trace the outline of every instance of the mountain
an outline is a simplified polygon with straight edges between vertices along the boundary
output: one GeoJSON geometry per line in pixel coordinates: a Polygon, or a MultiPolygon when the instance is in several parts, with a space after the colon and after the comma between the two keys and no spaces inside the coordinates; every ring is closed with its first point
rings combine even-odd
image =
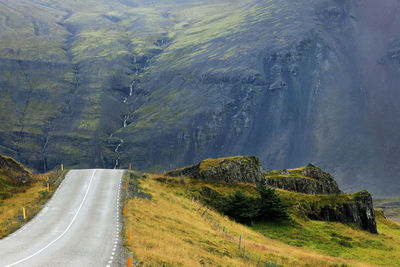
{"type": "Polygon", "coordinates": [[[203,158],[243,154],[257,155],[264,166],[270,169],[292,168],[312,162],[333,174],[344,191],[355,191],[364,187],[376,195],[395,195],[400,188],[398,159],[400,155],[399,123],[400,45],[400,18],[396,15],[400,5],[396,0],[381,2],[371,0],[235,1],[222,0],[212,1],[89,0],[82,2],[67,0],[1,0],[0,6],[0,152],[11,155],[36,171],[46,171],[61,163],[74,167],[127,167],[130,162],[135,168],[157,170],[170,169],[198,162],[203,158]]]}

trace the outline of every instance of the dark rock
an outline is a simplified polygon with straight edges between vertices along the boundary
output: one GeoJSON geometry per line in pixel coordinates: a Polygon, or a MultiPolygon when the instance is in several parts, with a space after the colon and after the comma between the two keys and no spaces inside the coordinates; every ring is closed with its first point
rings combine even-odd
{"type": "Polygon", "coordinates": [[[266,183],[273,187],[280,188],[285,190],[308,194],[338,194],[343,193],[334,179],[332,175],[309,163],[305,168],[295,169],[290,171],[285,169],[286,170],[271,171],[273,172],[266,172],[266,183]]]}
{"type": "Polygon", "coordinates": [[[174,176],[185,175],[192,176],[192,177],[210,181],[225,182],[238,182],[251,183],[255,184],[264,179],[261,166],[257,157],[253,156],[237,156],[239,157],[234,157],[215,159],[207,159],[196,165],[172,171],[167,172],[166,175],[174,176]]]}
{"type": "Polygon", "coordinates": [[[310,212],[306,214],[310,219],[328,221],[336,221],[346,223],[356,223],[360,229],[365,230],[372,233],[377,233],[377,229],[375,217],[375,213],[373,207],[373,203],[371,195],[366,191],[364,190],[359,192],[352,194],[348,203],[336,206],[327,205],[320,208],[314,212],[310,212]]]}

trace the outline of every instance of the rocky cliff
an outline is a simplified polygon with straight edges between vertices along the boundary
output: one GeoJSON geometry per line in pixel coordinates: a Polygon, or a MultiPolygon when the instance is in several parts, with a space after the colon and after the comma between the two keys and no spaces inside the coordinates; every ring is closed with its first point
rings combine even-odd
{"type": "MultiPolygon", "coordinates": [[[[250,183],[255,185],[264,182],[268,185],[290,192],[278,191],[285,200],[287,205],[292,207],[295,211],[313,220],[334,221],[346,223],[355,223],[360,229],[368,231],[372,233],[377,233],[374,209],[371,195],[366,190],[351,194],[346,194],[341,191],[333,176],[312,164],[296,169],[272,170],[263,172],[262,168],[257,157],[251,156],[239,156],[213,159],[207,159],[196,165],[166,172],[166,176],[188,176],[210,182],[237,183],[250,183]]],[[[214,201],[221,196],[220,194],[207,186],[203,186],[200,193],[206,201],[214,201]]]]}
{"type": "Polygon", "coordinates": [[[286,170],[288,169],[281,170],[269,171],[265,172],[266,182],[268,185],[286,190],[291,191],[308,194],[338,194],[343,193],[339,188],[337,184],[332,175],[311,164],[310,164],[305,167],[296,169],[286,170]]]}
{"type": "Polygon", "coordinates": [[[255,184],[263,180],[264,176],[262,173],[262,169],[258,158],[253,156],[240,156],[234,157],[212,159],[207,159],[200,162],[199,164],[181,169],[167,172],[166,175],[174,176],[185,175],[191,176],[195,178],[202,179],[207,181],[239,183],[241,182],[246,183],[251,183],[255,184]]]}
{"type": "Polygon", "coordinates": [[[319,196],[318,198],[309,200],[304,202],[297,203],[297,209],[301,210],[307,217],[314,220],[333,221],[348,223],[354,223],[361,229],[373,233],[377,233],[377,229],[375,217],[375,210],[374,212],[372,197],[367,191],[364,190],[359,192],[351,194],[344,194],[336,196],[319,196]]]}

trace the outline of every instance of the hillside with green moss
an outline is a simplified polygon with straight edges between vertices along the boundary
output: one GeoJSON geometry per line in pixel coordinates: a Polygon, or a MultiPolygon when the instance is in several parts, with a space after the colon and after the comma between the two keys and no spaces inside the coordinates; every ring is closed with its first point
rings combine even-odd
{"type": "MultiPolygon", "coordinates": [[[[385,218],[384,213],[373,209],[371,196],[366,190],[350,194],[341,192],[317,194],[313,192],[305,193],[276,188],[275,192],[280,198],[290,217],[289,219],[270,218],[256,221],[249,225],[250,229],[272,239],[280,241],[292,246],[314,251],[325,255],[355,261],[347,264],[352,267],[358,264],[366,266],[397,266],[400,262],[398,250],[400,246],[400,225],[385,218]],[[372,224],[363,225],[368,219],[372,224]],[[341,220],[345,217],[350,220],[341,220]]],[[[199,171],[190,166],[185,168],[166,172],[163,176],[152,175],[152,179],[160,184],[168,192],[173,191],[178,196],[189,196],[199,200],[204,206],[223,214],[228,201],[236,192],[240,191],[250,198],[256,198],[260,197],[259,185],[251,181],[245,181],[241,179],[225,181],[222,176],[210,179],[196,175],[199,171]]],[[[264,182],[276,175],[281,179],[287,179],[285,184],[297,183],[290,176],[301,172],[311,174],[319,173],[323,178],[330,176],[327,182],[334,183],[334,178],[328,173],[311,164],[307,166],[288,170],[270,170],[265,172],[264,182]],[[287,177],[282,177],[282,173],[288,173],[287,177]]],[[[252,157],[229,157],[217,159],[208,159],[200,162],[198,166],[207,166],[207,168],[217,168],[229,175],[224,166],[229,165],[229,162],[250,162],[252,157]]],[[[245,175],[249,169],[241,168],[236,175],[238,176],[245,175]]],[[[318,179],[314,174],[314,178],[303,175],[302,179],[318,179]]],[[[297,263],[301,266],[307,266],[307,263],[297,263]]]]}
{"type": "Polygon", "coordinates": [[[0,152],[14,157],[36,171],[49,171],[62,162],[71,167],[127,167],[129,163],[140,169],[161,171],[195,163],[204,158],[225,155],[248,154],[257,155],[262,163],[272,169],[291,168],[313,162],[334,174],[345,192],[366,188],[376,194],[396,194],[400,185],[394,178],[400,170],[397,163],[399,142],[397,138],[399,111],[397,107],[399,76],[398,46],[400,20],[394,11],[399,4],[396,0],[389,0],[380,5],[376,1],[306,0],[299,1],[277,0],[259,1],[195,0],[185,1],[111,0],[67,1],[53,0],[5,0],[0,2],[0,152]]]}

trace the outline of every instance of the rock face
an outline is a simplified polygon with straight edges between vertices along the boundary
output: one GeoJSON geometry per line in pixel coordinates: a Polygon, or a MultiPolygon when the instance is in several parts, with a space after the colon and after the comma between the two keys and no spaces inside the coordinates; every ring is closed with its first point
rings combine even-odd
{"type": "Polygon", "coordinates": [[[226,182],[239,182],[256,184],[264,179],[261,166],[257,157],[251,156],[237,156],[239,157],[234,157],[214,159],[207,159],[194,166],[188,167],[174,171],[167,172],[166,174],[171,176],[186,175],[209,181],[226,182]]]}
{"type": "Polygon", "coordinates": [[[266,183],[273,187],[280,188],[285,190],[308,194],[338,194],[343,193],[334,179],[332,175],[309,163],[306,167],[297,169],[289,170],[282,170],[265,172],[266,178],[266,183]]]}
{"type": "Polygon", "coordinates": [[[373,203],[371,195],[366,191],[364,190],[356,193],[351,194],[348,203],[344,203],[340,205],[336,206],[327,205],[322,207],[316,212],[311,212],[306,214],[310,219],[328,221],[336,221],[346,223],[356,223],[360,229],[368,231],[372,233],[377,233],[377,229],[375,217],[375,213],[373,207],[373,203]]]}
{"type": "MultiPolygon", "coordinates": [[[[377,233],[374,209],[371,195],[366,190],[351,194],[346,194],[341,191],[333,176],[312,164],[300,168],[294,169],[274,170],[263,172],[258,158],[254,156],[240,156],[233,157],[203,160],[198,164],[180,169],[166,172],[167,176],[179,176],[183,175],[212,182],[245,183],[250,183],[257,184],[262,181],[265,181],[267,185],[277,188],[298,193],[299,198],[305,201],[296,201],[291,203],[299,209],[304,215],[313,220],[334,221],[346,223],[356,223],[360,229],[368,231],[372,233],[377,233]],[[311,195],[305,197],[304,194],[311,195]]],[[[218,197],[214,191],[208,187],[203,187],[201,193],[209,198],[218,197]]]]}

